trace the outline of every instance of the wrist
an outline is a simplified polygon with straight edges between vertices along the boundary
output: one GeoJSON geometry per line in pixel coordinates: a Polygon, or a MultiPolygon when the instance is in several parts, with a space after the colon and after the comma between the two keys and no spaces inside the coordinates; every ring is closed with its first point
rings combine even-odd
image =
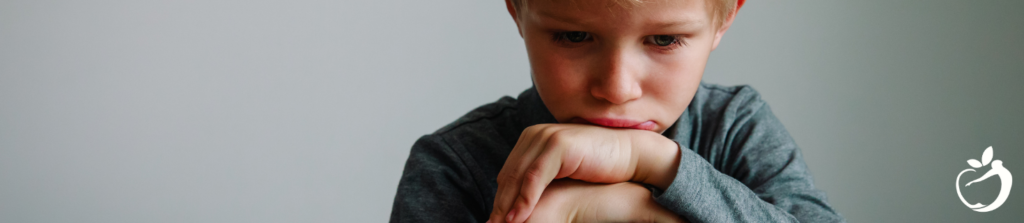
{"type": "Polygon", "coordinates": [[[680,149],[677,143],[659,134],[644,134],[635,141],[634,146],[634,152],[638,153],[636,172],[632,181],[652,185],[664,191],[673,181],[678,171],[680,159],[680,149]]]}

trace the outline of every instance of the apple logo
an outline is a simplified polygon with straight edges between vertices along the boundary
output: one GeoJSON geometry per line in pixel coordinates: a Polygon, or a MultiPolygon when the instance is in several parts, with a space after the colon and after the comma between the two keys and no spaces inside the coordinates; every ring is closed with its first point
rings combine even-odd
{"type": "Polygon", "coordinates": [[[974,168],[969,168],[962,171],[958,175],[956,181],[956,187],[959,198],[966,206],[977,212],[988,212],[996,209],[1002,205],[1005,202],[1009,195],[1012,184],[1012,175],[1007,169],[1003,167],[1001,160],[992,160],[993,154],[993,149],[991,146],[984,150],[981,161],[973,159],[967,160],[968,164],[974,168]],[[965,186],[970,186],[971,184],[985,180],[993,176],[999,176],[1001,183],[1000,191],[993,203],[986,205],[980,204],[982,203],[971,204],[966,201],[961,193],[960,176],[966,172],[975,172],[975,168],[980,168],[989,165],[991,161],[991,169],[985,173],[982,177],[967,183],[965,186]]]}

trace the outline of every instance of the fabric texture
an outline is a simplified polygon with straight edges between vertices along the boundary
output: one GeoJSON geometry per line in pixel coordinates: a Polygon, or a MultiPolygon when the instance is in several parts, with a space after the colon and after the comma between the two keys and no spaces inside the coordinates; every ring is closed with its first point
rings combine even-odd
{"type": "MultiPolygon", "coordinates": [[[[649,186],[657,203],[692,222],[844,222],[842,216],[827,204],[825,193],[815,188],[809,171],[796,144],[756,91],[747,86],[725,87],[702,82],[690,105],[674,125],[664,132],[664,136],[677,142],[682,150],[678,173],[670,186],[663,191],[649,186]]],[[[391,215],[391,222],[485,222],[489,217],[497,187],[496,177],[523,130],[531,125],[557,122],[544,105],[535,88],[529,88],[516,99],[506,96],[495,102],[481,106],[433,133],[422,137],[413,145],[397,190],[391,215]]]]}

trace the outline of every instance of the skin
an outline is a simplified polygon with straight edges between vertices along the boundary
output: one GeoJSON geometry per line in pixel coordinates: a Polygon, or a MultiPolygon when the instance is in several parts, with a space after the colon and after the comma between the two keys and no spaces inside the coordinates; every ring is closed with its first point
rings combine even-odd
{"type": "MultiPolygon", "coordinates": [[[[615,216],[658,216],[627,221],[651,221],[680,222],[678,218],[657,205],[649,206],[653,201],[649,193],[636,199],[607,199],[602,202],[594,202],[601,199],[580,199],[564,194],[586,194],[590,196],[620,198],[643,195],[635,191],[639,184],[609,187],[594,184],[630,182],[643,183],[666,189],[674,179],[679,163],[679,149],[677,144],[660,134],[677,121],[696,92],[708,58],[732,23],[736,13],[731,14],[717,27],[703,1],[689,0],[677,1],[650,1],[624,8],[610,0],[593,0],[578,4],[572,1],[534,0],[518,11],[508,0],[506,4],[526,45],[533,74],[533,80],[542,100],[559,124],[542,124],[529,127],[524,131],[498,176],[498,190],[489,222],[526,222],[536,215],[548,219],[575,219],[573,213],[581,213],[610,205],[645,208],[631,210],[636,213],[615,216]],[[551,182],[562,177],[584,181],[565,184],[551,182]],[[555,212],[547,210],[571,210],[555,212]]],[[[622,218],[603,218],[596,214],[586,221],[618,221],[622,218]]]]}
{"type": "Polygon", "coordinates": [[[545,190],[546,195],[540,199],[536,211],[525,221],[542,223],[555,222],[683,222],[682,218],[663,208],[651,199],[650,191],[639,184],[627,182],[611,184],[596,184],[573,180],[554,180],[545,190]]]}
{"type": "MultiPolygon", "coordinates": [[[[662,173],[675,173],[674,166],[678,166],[678,147],[675,143],[660,135],[647,130],[615,129],[583,124],[541,124],[526,128],[511,153],[497,178],[498,186],[494,208],[490,216],[491,222],[522,222],[532,218],[533,210],[564,209],[560,207],[545,207],[542,201],[556,195],[546,190],[553,179],[564,178],[574,179],[595,183],[647,182],[657,179],[669,179],[661,183],[666,188],[673,176],[647,177],[646,171],[637,168],[663,167],[662,173]],[[515,201],[515,210],[506,213],[500,210],[506,210],[514,204],[509,201],[515,201]],[[676,154],[663,156],[658,154],[676,154]]],[[[628,201],[642,201],[653,202],[652,198],[648,195],[637,199],[598,203],[588,203],[593,200],[570,200],[566,202],[548,202],[573,207],[583,207],[613,205],[624,205],[630,207],[651,207],[641,203],[624,203],[628,201]]],[[[575,187],[569,189],[559,190],[553,193],[572,191],[590,196],[608,193],[624,193],[628,191],[608,190],[598,190],[598,187],[575,187]]],[[[640,212],[628,216],[659,215],[656,219],[673,219],[662,215],[669,212],[656,205],[649,209],[627,209],[640,212]]],[[[557,213],[575,213],[579,211],[565,211],[557,213]]],[[[564,199],[572,196],[556,196],[564,199]]],[[[642,186],[634,186],[647,191],[642,186]]],[[[622,196],[608,195],[614,197],[622,196]]]]}

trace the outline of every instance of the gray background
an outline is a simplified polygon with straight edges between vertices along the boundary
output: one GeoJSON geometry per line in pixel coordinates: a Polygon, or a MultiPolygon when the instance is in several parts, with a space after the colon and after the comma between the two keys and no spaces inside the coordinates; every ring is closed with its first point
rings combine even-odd
{"type": "MultiPolygon", "coordinates": [[[[134,1],[0,0],[0,222],[386,222],[406,156],[415,139],[440,127],[473,108],[530,87],[526,53],[501,0],[409,1],[248,1],[232,0],[134,1]]],[[[708,66],[704,81],[725,84],[750,84],[760,91],[799,143],[820,188],[828,192],[831,203],[852,222],[1019,221],[1024,215],[1024,117],[1024,1],[752,1],[743,9],[708,66]],[[1004,206],[990,213],[975,213],[959,202],[953,183],[956,175],[989,146],[995,146],[995,157],[1018,176],[1017,188],[1004,206]]],[[[999,180],[992,179],[964,192],[977,202],[993,200],[999,180]]]]}

